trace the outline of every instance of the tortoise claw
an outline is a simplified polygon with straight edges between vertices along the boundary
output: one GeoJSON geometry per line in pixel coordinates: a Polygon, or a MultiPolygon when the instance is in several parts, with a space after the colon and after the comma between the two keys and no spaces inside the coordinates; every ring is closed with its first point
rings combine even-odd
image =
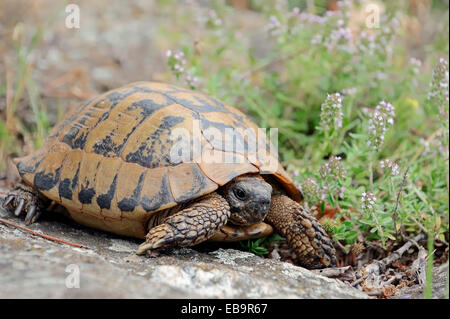
{"type": "Polygon", "coordinates": [[[5,199],[5,200],[2,206],[4,208],[8,208],[6,207],[10,204],[8,203],[11,203],[14,198],[14,196],[10,195],[5,199]]]}
{"type": "Polygon", "coordinates": [[[20,198],[19,203],[16,208],[14,212],[15,216],[19,216],[23,210],[24,204],[25,204],[25,200],[20,198]]]}
{"type": "Polygon", "coordinates": [[[31,220],[31,223],[35,223],[38,220],[42,213],[42,211],[38,209],[36,209],[36,213],[34,215],[31,220]]]}
{"type": "Polygon", "coordinates": [[[170,247],[171,242],[173,242],[175,237],[173,231],[167,224],[163,224],[151,229],[146,237],[146,241],[139,246],[135,254],[141,255],[146,253],[146,251],[156,249],[161,247],[168,248],[167,245],[170,247]]]}
{"type": "Polygon", "coordinates": [[[33,217],[34,219],[35,214],[37,214],[36,207],[35,205],[31,205],[28,210],[27,214],[25,218],[25,224],[27,225],[31,224],[33,217]]]}
{"type": "Polygon", "coordinates": [[[148,250],[154,249],[153,244],[145,242],[146,243],[141,244],[136,251],[137,256],[138,255],[141,255],[145,253],[148,250]]]}

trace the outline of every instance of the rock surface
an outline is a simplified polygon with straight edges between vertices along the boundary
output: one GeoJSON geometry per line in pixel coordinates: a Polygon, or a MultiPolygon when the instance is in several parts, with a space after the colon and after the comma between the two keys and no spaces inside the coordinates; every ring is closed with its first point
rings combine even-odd
{"type": "MultiPolygon", "coordinates": [[[[41,221],[28,227],[34,230],[69,241],[85,245],[89,248],[79,248],[47,240],[10,226],[0,223],[0,298],[368,298],[365,294],[338,281],[317,275],[303,268],[286,263],[262,258],[250,253],[233,249],[219,248],[211,251],[201,252],[196,249],[179,249],[151,258],[135,255],[134,251],[138,247],[139,241],[123,238],[94,230],[64,220],[54,219],[44,215],[41,221]]],[[[24,226],[22,220],[0,209],[0,217],[24,226]]]]}

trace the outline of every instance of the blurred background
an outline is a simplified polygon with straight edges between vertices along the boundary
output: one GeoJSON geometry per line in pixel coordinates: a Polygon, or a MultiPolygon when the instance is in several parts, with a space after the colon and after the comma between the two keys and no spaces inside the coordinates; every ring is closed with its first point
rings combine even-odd
{"type": "MultiPolygon", "coordinates": [[[[39,145],[49,129],[69,107],[97,94],[133,81],[149,80],[175,83],[204,91],[250,112],[261,125],[276,127],[283,126],[286,134],[294,134],[285,141],[295,151],[301,151],[306,140],[299,133],[312,133],[319,120],[320,105],[325,98],[325,94],[349,89],[356,93],[356,86],[378,86],[374,81],[384,81],[386,64],[402,69],[408,66],[412,57],[421,62],[420,73],[430,74],[433,62],[448,52],[448,1],[427,0],[377,1],[343,1],[343,8],[339,8],[340,1],[330,0],[264,1],[252,0],[204,1],[199,0],[185,1],[158,0],[144,1],[74,1],[79,9],[79,28],[70,28],[72,21],[66,8],[71,2],[47,0],[0,0],[0,50],[2,59],[0,66],[1,157],[0,172],[5,172],[5,156],[12,152],[19,155],[39,145]],[[379,28],[369,29],[363,25],[368,16],[367,5],[377,5],[381,19],[379,28]],[[170,66],[166,55],[168,50],[179,50],[185,53],[183,72],[174,71],[175,60],[170,66]],[[368,50],[375,52],[366,63],[364,76],[351,68],[351,63],[364,64],[353,57],[368,50]],[[397,36],[361,42],[361,35],[377,36],[390,27],[392,17],[397,18],[394,32],[397,36]],[[249,85],[256,94],[262,92],[268,99],[267,104],[251,110],[253,103],[258,104],[258,99],[245,95],[249,85]],[[269,115],[281,116],[290,122],[272,123],[269,115]],[[279,108],[279,104],[289,104],[286,98],[295,100],[296,105],[279,108]],[[342,17],[326,14],[346,10],[342,17]],[[14,143],[6,143],[7,136],[14,138],[14,143]],[[263,110],[267,115],[258,114],[258,109],[263,110]],[[387,54],[373,58],[376,53],[387,54]],[[392,52],[393,40],[396,46],[392,52]],[[294,124],[290,119],[299,120],[294,124]]],[[[387,84],[360,103],[376,103],[381,94],[386,99],[397,93],[387,84]]]]}
{"type": "MultiPolygon", "coordinates": [[[[326,93],[376,85],[371,77],[361,78],[348,64],[358,62],[351,58],[364,51],[357,46],[366,46],[374,51],[389,51],[377,61],[366,61],[367,74],[382,82],[387,62],[399,68],[407,67],[412,57],[419,60],[421,73],[431,72],[433,61],[448,53],[448,1],[427,0],[377,1],[296,0],[283,1],[234,0],[222,1],[181,0],[117,1],[73,1],[79,8],[79,28],[71,28],[71,10],[65,8],[72,2],[49,0],[0,0],[0,50],[2,58],[0,65],[0,124],[2,136],[0,173],[5,171],[5,155],[13,151],[19,155],[40,144],[50,128],[69,107],[97,94],[133,81],[146,80],[170,82],[194,88],[216,96],[243,109],[251,109],[250,97],[242,97],[249,85],[265,95],[278,95],[269,97],[268,110],[264,110],[265,105],[257,106],[268,115],[280,116],[281,111],[277,104],[290,104],[280,96],[295,100],[299,107],[283,107],[283,119],[298,119],[296,124],[289,123],[284,131],[292,129],[292,133],[311,132],[319,120],[320,105],[325,98],[326,93]],[[362,32],[376,36],[389,27],[394,16],[399,25],[394,27],[396,52],[392,52],[392,39],[374,39],[371,44],[360,43],[362,32]],[[369,29],[363,25],[368,16],[367,5],[377,5],[381,18],[379,28],[369,29]],[[186,54],[182,73],[173,69],[175,62],[168,63],[167,50],[179,50],[186,54]],[[19,132],[19,141],[5,145],[6,134],[14,138],[19,132]],[[343,17],[327,18],[327,14],[345,10],[343,17]],[[302,108],[311,115],[306,116],[297,109],[302,108]],[[270,91],[264,88],[272,80],[270,91]]],[[[381,95],[387,99],[394,94],[387,84],[386,91],[379,94],[380,88],[362,103],[369,104],[381,95]]],[[[256,110],[249,110],[261,125],[271,121],[256,110]]],[[[300,151],[304,142],[297,143],[295,134],[290,146],[300,151]]]]}

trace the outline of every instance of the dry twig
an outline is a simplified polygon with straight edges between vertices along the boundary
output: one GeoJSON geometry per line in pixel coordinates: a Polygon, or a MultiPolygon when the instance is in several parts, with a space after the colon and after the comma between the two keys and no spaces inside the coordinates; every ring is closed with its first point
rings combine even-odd
{"type": "Polygon", "coordinates": [[[10,221],[0,218],[0,222],[7,225],[12,226],[32,234],[43,238],[49,240],[61,243],[79,248],[88,248],[87,246],[80,244],[69,242],[65,240],[51,236],[37,232],[26,227],[22,226],[10,221]]]}

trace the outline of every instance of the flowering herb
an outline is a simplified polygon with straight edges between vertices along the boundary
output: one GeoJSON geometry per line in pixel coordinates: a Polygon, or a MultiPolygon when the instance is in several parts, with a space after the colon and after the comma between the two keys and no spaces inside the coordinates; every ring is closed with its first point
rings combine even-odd
{"type": "Polygon", "coordinates": [[[211,28],[217,28],[221,27],[223,23],[222,21],[217,14],[218,13],[214,10],[210,10],[212,9],[208,10],[205,18],[204,21],[203,20],[205,26],[211,28]]]}
{"type": "Polygon", "coordinates": [[[432,81],[430,84],[430,91],[428,94],[428,99],[436,105],[438,106],[439,110],[440,118],[447,128],[449,124],[449,69],[448,62],[443,58],[441,58],[436,66],[433,70],[432,75],[432,81]]]}
{"type": "Polygon", "coordinates": [[[414,74],[419,74],[422,64],[421,60],[415,58],[411,58],[410,61],[410,65],[414,74]]]}
{"type": "Polygon", "coordinates": [[[377,151],[383,145],[386,131],[394,122],[395,112],[394,108],[392,104],[384,101],[381,101],[369,118],[369,125],[368,129],[369,137],[367,144],[371,149],[377,151]]]}
{"type": "Polygon", "coordinates": [[[300,188],[305,199],[305,201],[310,205],[308,206],[313,206],[317,204],[321,199],[321,195],[317,181],[313,178],[309,177],[302,181],[300,188]]]}
{"type": "Polygon", "coordinates": [[[343,117],[342,108],[342,97],[339,92],[332,94],[328,94],[326,100],[321,106],[320,122],[322,127],[326,132],[333,128],[337,129],[342,127],[342,121],[343,117]]]}
{"type": "Polygon", "coordinates": [[[192,74],[186,70],[186,65],[187,61],[184,52],[177,50],[167,50],[166,53],[167,63],[171,71],[176,77],[178,79],[183,79],[190,88],[193,89],[198,85],[199,81],[198,77],[192,74]]]}
{"type": "Polygon", "coordinates": [[[387,175],[394,176],[399,175],[399,165],[396,163],[388,159],[384,159],[386,160],[381,160],[379,163],[381,168],[384,169],[387,174],[387,175]]]}
{"type": "Polygon", "coordinates": [[[328,161],[328,162],[324,164],[320,167],[319,172],[320,176],[325,180],[331,180],[335,181],[339,179],[343,179],[345,176],[346,172],[341,161],[341,157],[337,156],[332,156],[328,161]]]}
{"type": "Polygon", "coordinates": [[[273,15],[269,17],[269,22],[266,26],[266,29],[268,33],[272,36],[277,36],[283,33],[284,29],[281,23],[277,17],[273,15]]]}
{"type": "Polygon", "coordinates": [[[363,192],[361,198],[361,206],[362,210],[367,211],[374,211],[377,198],[376,198],[374,194],[370,193],[363,192]]]}

